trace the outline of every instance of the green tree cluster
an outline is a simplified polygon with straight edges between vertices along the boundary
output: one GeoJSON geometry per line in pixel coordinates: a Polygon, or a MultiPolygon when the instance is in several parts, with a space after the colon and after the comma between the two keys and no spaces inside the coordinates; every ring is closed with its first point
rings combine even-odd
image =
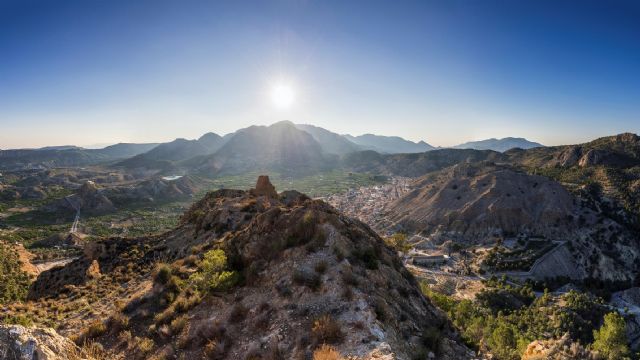
{"type": "Polygon", "coordinates": [[[626,344],[626,340],[621,338],[620,321],[605,320],[603,328],[596,333],[592,332],[600,324],[607,310],[600,299],[587,294],[573,291],[561,296],[560,301],[555,301],[547,291],[541,297],[535,298],[529,286],[519,287],[511,286],[502,281],[494,279],[486,284],[488,288],[477,295],[476,300],[457,300],[449,296],[435,292],[425,283],[421,283],[422,292],[438,307],[446,312],[453,323],[459,330],[469,347],[486,349],[500,360],[515,360],[520,358],[526,348],[532,341],[559,338],[568,332],[573,341],[589,344],[594,341],[594,337],[601,340],[594,342],[594,347],[603,354],[614,354],[611,360],[620,354],[624,354],[622,344],[626,344]],[[512,306],[519,303],[519,307],[512,306]]]}
{"type": "Polygon", "coordinates": [[[11,246],[0,242],[0,304],[24,300],[27,294],[29,286],[31,281],[30,276],[21,269],[21,264],[18,255],[11,246]]]}
{"type": "Polygon", "coordinates": [[[384,239],[385,243],[396,251],[404,253],[408,251],[413,247],[409,244],[407,235],[403,233],[396,233],[384,239]]]}
{"type": "Polygon", "coordinates": [[[628,341],[625,328],[626,327],[624,318],[616,312],[612,312],[605,315],[603,325],[599,328],[601,329],[593,331],[594,341],[592,345],[592,349],[598,352],[600,355],[609,360],[621,360],[630,358],[630,351],[628,345],[628,341]]]}

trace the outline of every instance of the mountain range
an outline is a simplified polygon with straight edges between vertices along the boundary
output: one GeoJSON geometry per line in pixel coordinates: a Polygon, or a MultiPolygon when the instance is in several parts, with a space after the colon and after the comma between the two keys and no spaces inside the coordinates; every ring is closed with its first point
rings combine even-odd
{"type": "MultiPolygon", "coordinates": [[[[374,220],[350,218],[341,208],[293,191],[277,192],[266,176],[261,176],[253,190],[222,189],[205,194],[167,232],[128,238],[113,237],[92,239],[69,263],[41,272],[25,293],[27,303],[9,306],[3,317],[17,322],[35,309],[45,309],[29,320],[39,327],[55,324],[58,332],[82,345],[95,340],[113,358],[152,358],[182,354],[198,358],[203,351],[213,359],[247,359],[266,352],[269,358],[324,358],[320,353],[364,354],[365,358],[395,358],[470,359],[483,357],[466,347],[485,353],[499,353],[501,347],[494,340],[512,320],[540,332],[507,345],[512,354],[494,359],[518,359],[524,345],[538,338],[548,342],[563,334],[572,341],[582,341],[577,331],[592,334],[603,322],[603,315],[585,293],[560,290],[574,287],[609,293],[639,285],[640,136],[628,133],[600,138],[585,144],[500,151],[467,149],[434,149],[427,152],[390,154],[367,150],[350,151],[354,143],[324,129],[284,121],[268,126],[252,126],[225,137],[208,134],[196,140],[181,139],[152,147],[123,160],[112,159],[143,150],[143,145],[127,144],[85,153],[83,149],[14,150],[26,159],[35,152],[99,156],[104,174],[54,204],[70,212],[82,203],[83,216],[100,215],[116,206],[129,207],[131,199],[154,207],[163,200],[190,199],[200,191],[198,174],[221,175],[275,170],[295,174],[331,169],[362,174],[397,176],[387,184],[368,187],[385,193],[370,193],[370,201],[360,202],[354,189],[347,192],[344,200],[374,220]],[[419,264],[448,258],[446,268],[418,284],[412,273],[419,264]],[[135,183],[136,176],[150,176],[131,160],[146,168],[161,167],[184,171],[186,176],[168,180],[153,172],[150,179],[135,183]],[[110,187],[96,185],[116,172],[108,166],[131,167],[137,171],[123,171],[110,187]],[[397,252],[406,252],[405,241],[418,253],[404,262],[397,252]],[[453,295],[467,290],[472,300],[453,300],[453,295]],[[480,283],[473,274],[483,274],[482,291],[471,293],[480,283]],[[548,288],[537,301],[533,286],[548,288]],[[585,315],[556,322],[578,310],[585,315]],[[524,286],[505,284],[509,281],[530,280],[524,286]]],[[[42,329],[0,324],[0,347],[28,343],[8,340],[11,334],[31,334],[42,329]]],[[[18,181],[8,181],[1,186],[11,191],[40,183],[28,172],[18,181]]],[[[59,185],[73,178],[56,170],[41,171],[41,178],[59,185]]],[[[60,338],[71,351],[79,351],[68,339],[60,338]]],[[[630,325],[629,336],[637,335],[639,326],[630,325]]],[[[79,169],[75,181],[91,169],[79,169]]],[[[533,341],[526,351],[540,349],[533,341]]],[[[611,311],[610,305],[602,303],[603,311],[611,311]]],[[[628,324],[640,324],[627,315],[628,324]]],[[[580,354],[567,359],[588,359],[580,354]]]]}
{"type": "MultiPolygon", "coordinates": [[[[395,136],[385,136],[369,134],[357,136],[341,135],[317,126],[306,124],[295,124],[286,120],[269,126],[254,126],[236,131],[223,137],[213,133],[208,133],[195,140],[179,139],[166,143],[132,144],[116,144],[100,149],[86,149],[70,145],[46,147],[38,149],[0,150],[0,169],[11,170],[21,169],[95,165],[103,163],[132,169],[136,168],[161,169],[168,171],[201,171],[211,174],[242,171],[243,168],[259,166],[263,168],[300,168],[303,162],[306,169],[323,168],[329,160],[335,162],[340,158],[365,151],[370,151],[382,154],[418,154],[438,149],[423,141],[414,142],[395,136]]],[[[504,138],[462,144],[454,147],[461,149],[492,150],[501,152],[515,147],[525,149],[542,145],[520,138],[504,138]]]]}
{"type": "Polygon", "coordinates": [[[126,143],[120,143],[100,149],[87,149],[67,146],[61,147],[47,147],[39,149],[30,149],[0,150],[0,169],[7,170],[77,166],[84,166],[102,163],[130,157],[149,151],[160,144],[154,143],[142,144],[126,143]]]}

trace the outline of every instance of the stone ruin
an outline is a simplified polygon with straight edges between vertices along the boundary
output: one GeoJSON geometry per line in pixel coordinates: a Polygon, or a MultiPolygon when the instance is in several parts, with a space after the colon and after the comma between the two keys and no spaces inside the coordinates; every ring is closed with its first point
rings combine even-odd
{"type": "Polygon", "coordinates": [[[275,188],[270,181],[269,176],[265,175],[259,175],[255,188],[250,190],[251,194],[258,196],[264,196],[272,198],[277,198],[278,194],[275,188]]]}

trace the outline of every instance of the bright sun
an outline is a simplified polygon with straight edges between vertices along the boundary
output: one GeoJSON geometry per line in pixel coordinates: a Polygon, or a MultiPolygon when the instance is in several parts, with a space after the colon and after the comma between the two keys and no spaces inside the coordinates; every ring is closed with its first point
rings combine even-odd
{"type": "Polygon", "coordinates": [[[288,84],[284,83],[278,83],[273,86],[271,90],[271,99],[273,103],[277,108],[284,109],[289,108],[293,103],[295,99],[295,94],[292,87],[288,84]]]}

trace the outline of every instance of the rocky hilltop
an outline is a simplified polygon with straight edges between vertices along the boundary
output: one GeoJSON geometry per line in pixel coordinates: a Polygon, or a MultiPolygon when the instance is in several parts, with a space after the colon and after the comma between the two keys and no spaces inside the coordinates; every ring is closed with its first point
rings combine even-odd
{"type": "Polygon", "coordinates": [[[70,210],[75,211],[81,209],[86,212],[95,213],[93,214],[107,213],[115,210],[115,207],[110,199],[105,195],[103,190],[98,187],[93,181],[87,181],[73,194],[66,197],[60,201],[59,206],[67,208],[70,210]]]}
{"type": "Polygon", "coordinates": [[[57,317],[60,332],[81,342],[91,339],[100,342],[112,358],[149,358],[155,356],[171,357],[179,353],[186,358],[206,356],[216,359],[279,358],[286,359],[328,358],[330,354],[370,359],[411,359],[415,358],[464,359],[472,357],[446,319],[421,293],[416,281],[397,256],[375,232],[361,222],[344,216],[325,203],[294,191],[277,193],[266,177],[261,177],[255,190],[220,190],[208,194],[187,212],[176,229],[160,236],[138,239],[104,239],[87,247],[83,256],[68,265],[42,273],[30,290],[29,298],[36,303],[65,303],[64,308],[73,308],[83,302],[93,311],[81,314],[76,311],[57,317]]]}
{"type": "Polygon", "coordinates": [[[192,198],[199,187],[190,176],[184,176],[174,180],[167,180],[160,177],[156,177],[133,184],[103,187],[92,181],[86,181],[72,194],[42,208],[46,211],[58,211],[63,210],[76,212],[79,208],[83,213],[96,214],[102,214],[114,212],[118,207],[138,203],[147,203],[186,200],[192,198]]]}

